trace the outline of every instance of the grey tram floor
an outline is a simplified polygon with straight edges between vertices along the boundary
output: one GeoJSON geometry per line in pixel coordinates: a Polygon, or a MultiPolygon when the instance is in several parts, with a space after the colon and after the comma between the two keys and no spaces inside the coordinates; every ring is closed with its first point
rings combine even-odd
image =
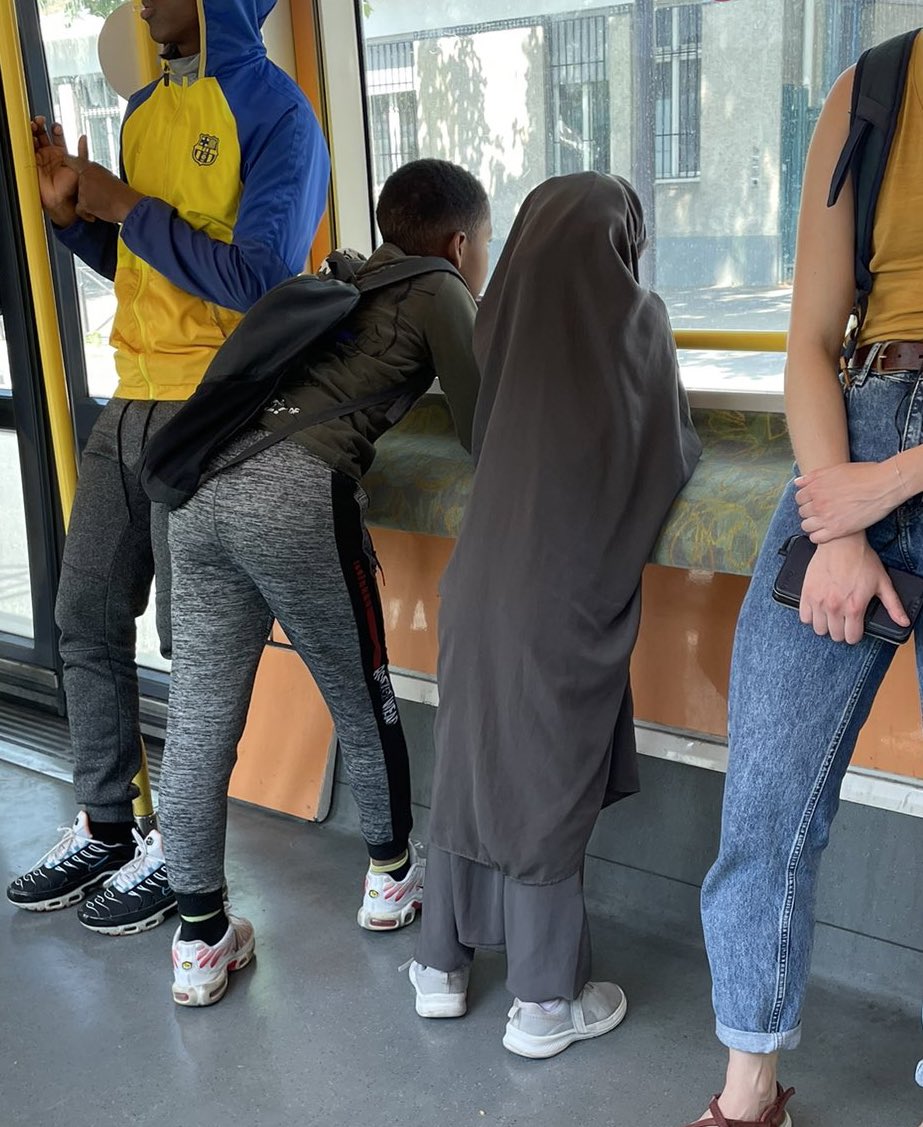
{"type": "MultiPolygon", "coordinates": [[[[345,831],[308,825],[234,805],[229,829],[229,870],[235,901],[257,928],[257,961],[232,979],[227,997],[214,1008],[188,1011],[174,1005],[169,992],[171,923],[130,939],[99,938],[80,926],[73,910],[38,915],[0,906],[0,1127],[251,1127],[310,1124],[421,1127],[544,1126],[677,1127],[702,1109],[719,1078],[722,1056],[711,1034],[706,962],[698,945],[645,936],[611,919],[593,919],[597,977],[619,980],[630,997],[629,1017],[618,1031],[544,1062],[522,1061],[500,1045],[508,1003],[499,955],[479,956],[472,981],[470,1014],[461,1021],[422,1021],[413,1012],[411,987],[397,967],[412,954],[416,926],[398,934],[372,935],[357,929],[355,914],[364,858],[361,842],[345,831]]],[[[817,984],[812,989],[804,1049],[785,1057],[784,1080],[800,1089],[793,1110],[796,1127],[917,1127],[923,1117],[923,1095],[911,1079],[922,1041],[911,1001],[903,1009],[817,984]]],[[[19,767],[0,763],[0,873],[5,881],[36,858],[73,813],[70,787],[19,767]]]]}

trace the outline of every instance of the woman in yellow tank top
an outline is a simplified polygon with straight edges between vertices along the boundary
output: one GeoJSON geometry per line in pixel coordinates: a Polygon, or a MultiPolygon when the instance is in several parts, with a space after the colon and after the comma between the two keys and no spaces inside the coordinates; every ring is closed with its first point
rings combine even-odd
{"type": "MultiPolygon", "coordinates": [[[[777,1053],[797,1046],[813,937],[817,873],[837,806],[840,783],[896,647],[865,635],[865,615],[876,596],[897,623],[910,624],[884,565],[923,576],[923,373],[923,35],[915,42],[898,127],[879,199],[873,233],[873,289],[851,366],[838,380],[839,358],[855,295],[853,187],[849,181],[834,207],[826,206],[831,177],[849,132],[854,70],[845,72],[833,87],[817,125],[808,158],[798,241],[786,374],[786,412],[801,476],[788,485],[773,519],[738,623],[729,694],[730,759],[725,794],[720,854],[702,888],[703,923],[712,972],[718,1037],[731,1052],[725,1088],[696,1123],[701,1127],[791,1127],[790,1096],[777,1082],[777,1053]],[[818,545],[805,577],[799,614],[771,600],[781,544],[803,531],[818,545]]],[[[918,626],[918,672],[922,674],[918,626]]]]}

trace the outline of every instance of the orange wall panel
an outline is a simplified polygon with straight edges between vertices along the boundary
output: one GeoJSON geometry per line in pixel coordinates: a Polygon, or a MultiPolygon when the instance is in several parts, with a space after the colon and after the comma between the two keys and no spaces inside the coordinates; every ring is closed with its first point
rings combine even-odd
{"type": "Polygon", "coordinates": [[[238,761],[232,776],[230,790],[231,797],[309,820],[324,816],[334,762],[330,750],[333,728],[332,720],[309,672],[293,649],[279,645],[265,648],[257,675],[246,728],[238,748],[238,761]]]}
{"type": "Polygon", "coordinates": [[[379,579],[390,664],[394,667],[435,675],[438,650],[438,584],[454,547],[454,540],[374,528],[373,533],[376,552],[383,568],[379,579]]]}
{"type": "MultiPolygon", "coordinates": [[[[652,725],[726,739],[728,678],[735,623],[748,585],[747,578],[706,572],[692,572],[650,565],[645,571],[642,624],[631,670],[637,718],[652,725]]],[[[330,748],[333,731],[332,721],[310,675],[277,626],[270,646],[264,653],[230,791],[234,797],[305,818],[314,818],[323,801],[333,764],[330,748]]],[[[373,536],[382,568],[380,583],[391,667],[434,676],[438,649],[438,584],[455,543],[444,538],[376,529],[373,536]]],[[[908,645],[901,647],[861,737],[853,763],[896,774],[923,778],[923,735],[913,649],[908,645]]]]}
{"type": "MultiPolygon", "coordinates": [[[[682,570],[651,565],[645,570],[642,626],[631,669],[637,719],[651,724],[723,739],[727,736],[727,698],[729,670],[735,624],[749,582],[745,577],[682,570]]],[[[434,675],[437,655],[438,582],[455,542],[446,539],[375,529],[375,542],[387,581],[382,590],[390,657],[392,666],[434,675]]],[[[901,646],[858,743],[854,764],[923,779],[923,732],[912,645],[901,646]]]]}
{"type": "MultiPolygon", "coordinates": [[[[316,6],[313,0],[291,0],[292,37],[295,55],[297,80],[313,107],[330,145],[329,124],[324,95],[321,54],[319,47],[316,6]]],[[[312,271],[320,269],[326,257],[333,249],[333,218],[329,205],[320,225],[310,252],[307,268],[312,271]]]]}

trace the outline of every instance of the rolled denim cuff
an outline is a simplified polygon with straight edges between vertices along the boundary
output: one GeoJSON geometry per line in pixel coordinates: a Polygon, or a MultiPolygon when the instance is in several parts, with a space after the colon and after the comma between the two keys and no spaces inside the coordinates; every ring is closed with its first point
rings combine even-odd
{"type": "Polygon", "coordinates": [[[801,1023],[792,1030],[774,1033],[753,1032],[737,1030],[724,1025],[716,1019],[716,1036],[728,1048],[752,1054],[767,1054],[783,1050],[791,1050],[797,1047],[801,1038],[801,1023]]]}

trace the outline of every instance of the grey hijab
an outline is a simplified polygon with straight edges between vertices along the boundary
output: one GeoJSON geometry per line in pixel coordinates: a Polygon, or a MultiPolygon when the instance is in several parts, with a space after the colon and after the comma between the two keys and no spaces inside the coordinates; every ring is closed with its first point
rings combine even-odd
{"type": "Polygon", "coordinates": [[[639,200],[627,181],[591,172],[552,179],[533,191],[522,206],[478,314],[474,340],[482,381],[474,422],[475,479],[457,546],[444,576],[440,617],[439,709],[431,839],[437,846],[530,883],[552,883],[578,872],[596,816],[605,804],[638,789],[628,665],[639,625],[641,573],[674,498],[692,473],[701,451],[681,384],[668,313],[659,297],[639,285],[637,266],[646,235],[639,200]]]}

